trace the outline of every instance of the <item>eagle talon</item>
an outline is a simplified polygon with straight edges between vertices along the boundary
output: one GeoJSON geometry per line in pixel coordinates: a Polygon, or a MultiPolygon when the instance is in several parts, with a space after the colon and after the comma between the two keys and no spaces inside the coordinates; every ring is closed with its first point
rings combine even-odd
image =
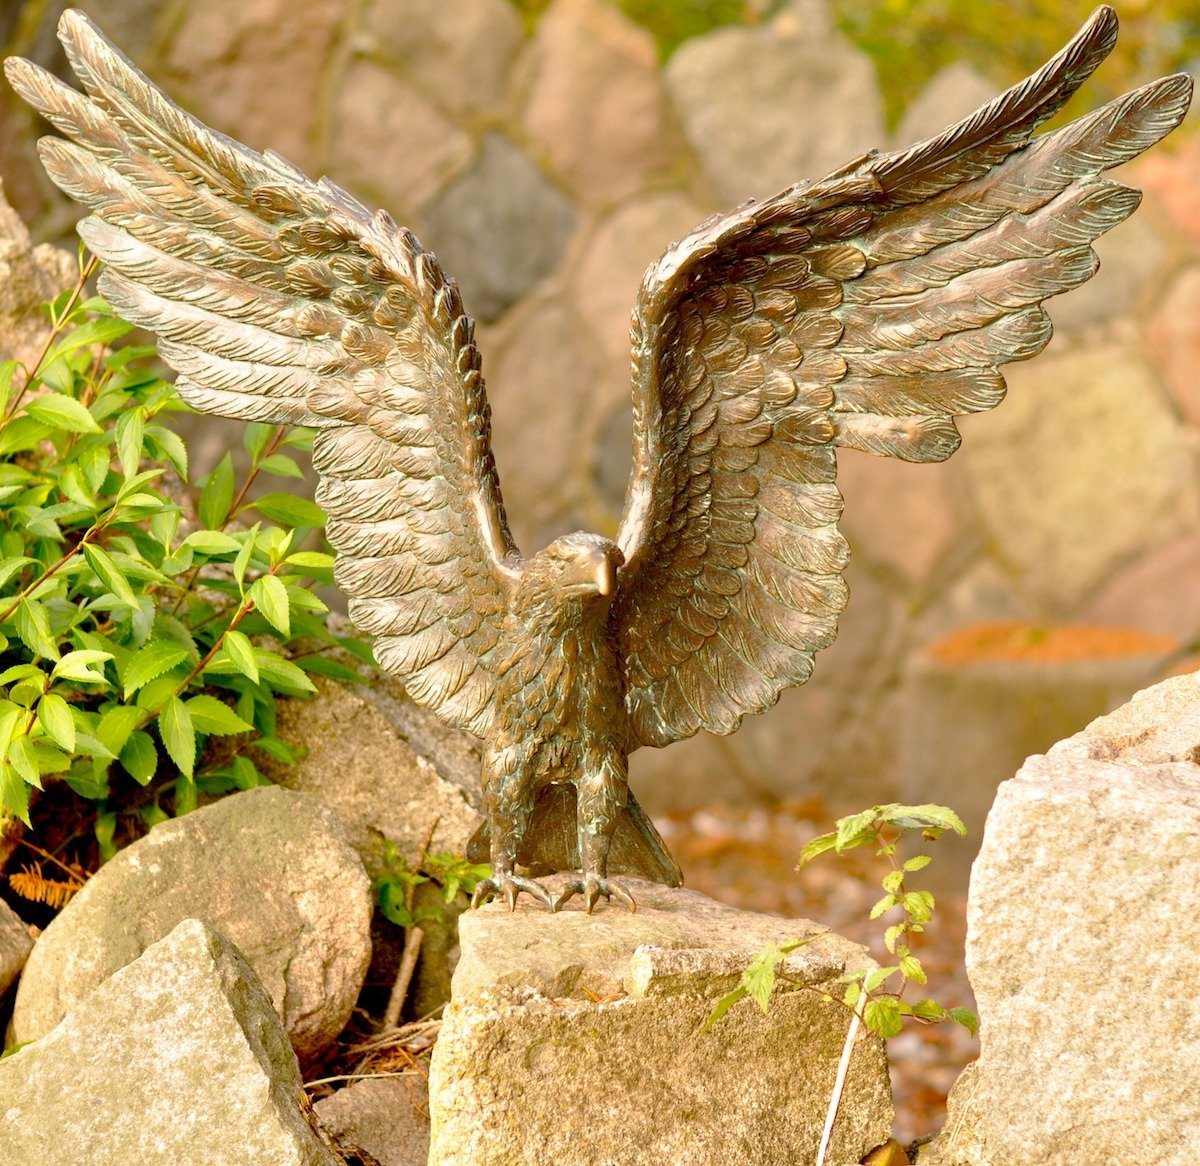
{"type": "Polygon", "coordinates": [[[621,884],[589,873],[585,878],[576,879],[566,884],[554,904],[552,910],[557,911],[576,894],[581,894],[584,899],[587,913],[591,914],[600,897],[615,899],[628,908],[631,913],[636,912],[636,904],[632,896],[621,884]]]}
{"type": "Polygon", "coordinates": [[[557,906],[550,892],[536,881],[507,874],[501,874],[496,877],[482,880],[476,885],[471,901],[471,909],[475,909],[488,900],[502,896],[510,912],[515,911],[519,894],[525,892],[537,899],[552,912],[557,910],[557,906]]]}

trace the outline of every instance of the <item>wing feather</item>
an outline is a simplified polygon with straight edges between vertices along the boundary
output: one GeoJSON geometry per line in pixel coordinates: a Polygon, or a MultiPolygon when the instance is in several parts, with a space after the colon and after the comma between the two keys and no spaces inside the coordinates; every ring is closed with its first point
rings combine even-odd
{"type": "Polygon", "coordinates": [[[28,62],[12,59],[5,65],[14,87],[67,138],[44,138],[39,150],[52,180],[91,210],[79,233],[105,266],[100,289],[125,318],[158,334],[162,358],[179,373],[178,391],[195,408],[229,417],[315,427],[314,464],[322,479],[317,498],[329,515],[328,535],[339,555],[337,579],[351,597],[350,615],[362,630],[376,635],[379,663],[405,680],[410,692],[451,723],[481,734],[490,722],[494,681],[489,666],[520,562],[506,523],[490,446],[489,412],[472,328],[455,287],[411,233],[364,207],[327,179],[315,184],[279,156],[254,152],[208,128],[163,95],[79,13],[68,10],[60,21],[59,36],[84,92],[74,90],[28,62]]]}
{"type": "Polygon", "coordinates": [[[1052,133],[1032,140],[1036,127],[1059,110],[1110,50],[1116,37],[1116,15],[1102,7],[1065,49],[1037,73],[939,135],[896,154],[868,155],[829,177],[706,221],[647,270],[634,315],[634,469],[619,537],[625,558],[616,608],[635,743],[661,745],[704,729],[725,734],[810,675],[814,653],[833,642],[845,600],[846,542],[836,530],[842,504],[834,483],[838,446],[913,461],[942,461],[959,446],[955,416],[993,408],[1004,396],[1002,365],[1040,352],[1052,333],[1042,302],[1083,283],[1097,270],[1092,240],[1133,213],[1140,196],[1101,174],[1147,148],[1179,123],[1190,99],[1191,81],[1182,75],[1147,85],[1052,133]]]}

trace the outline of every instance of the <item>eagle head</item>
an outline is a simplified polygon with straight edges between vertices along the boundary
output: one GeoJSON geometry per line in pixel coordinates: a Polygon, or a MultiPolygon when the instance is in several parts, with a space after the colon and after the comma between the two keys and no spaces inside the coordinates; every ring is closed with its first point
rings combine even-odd
{"type": "Polygon", "coordinates": [[[590,609],[599,612],[607,609],[616,588],[617,569],[625,562],[620,548],[611,540],[595,534],[576,532],[559,538],[526,561],[515,598],[514,609],[529,615],[542,614],[556,623],[561,619],[578,620],[590,609]]]}

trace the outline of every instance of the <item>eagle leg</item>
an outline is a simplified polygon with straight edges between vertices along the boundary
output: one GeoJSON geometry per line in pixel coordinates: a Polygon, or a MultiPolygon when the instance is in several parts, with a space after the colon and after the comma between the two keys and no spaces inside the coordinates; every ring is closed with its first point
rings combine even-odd
{"type": "Polygon", "coordinates": [[[607,757],[596,769],[577,783],[578,805],[577,812],[579,855],[584,877],[567,882],[553,905],[556,911],[576,894],[583,895],[587,912],[591,914],[600,897],[617,900],[632,912],[637,910],[633,896],[620,884],[607,878],[609,852],[614,834],[628,800],[628,785],[623,757],[607,757]]]}
{"type": "Polygon", "coordinates": [[[537,881],[515,875],[516,857],[520,842],[528,828],[533,809],[531,792],[528,782],[522,780],[520,769],[501,771],[497,777],[484,782],[485,790],[484,800],[490,828],[490,854],[493,874],[476,885],[471,901],[472,910],[493,897],[503,897],[510,911],[514,911],[521,891],[531,895],[552,911],[557,910],[550,892],[537,881]]]}

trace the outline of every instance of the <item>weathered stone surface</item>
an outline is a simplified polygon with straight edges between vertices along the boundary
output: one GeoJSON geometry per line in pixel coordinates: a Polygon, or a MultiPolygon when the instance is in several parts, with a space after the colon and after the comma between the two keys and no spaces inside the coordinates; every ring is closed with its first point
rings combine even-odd
{"type": "MultiPolygon", "coordinates": [[[[629,360],[631,315],[645,269],[665,250],[669,243],[684,236],[705,217],[705,212],[679,191],[648,195],[625,204],[604,221],[593,236],[574,278],[574,296],[584,319],[605,355],[626,368],[629,360]]],[[[620,384],[621,394],[628,410],[628,385],[620,384]]]]}
{"type": "Polygon", "coordinates": [[[542,151],[557,175],[585,202],[606,202],[640,186],[645,177],[668,159],[664,138],[665,106],[652,36],[602,0],[557,0],[540,20],[534,43],[532,77],[523,116],[523,126],[542,151]]]}
{"type": "Polygon", "coordinates": [[[1147,153],[1130,166],[1130,181],[1133,186],[1144,189],[1151,199],[1165,209],[1173,224],[1193,242],[1200,242],[1200,140],[1190,136],[1177,136],[1161,147],[1147,153]]]}
{"type": "Polygon", "coordinates": [[[967,62],[957,62],[943,68],[932,77],[906,110],[895,135],[896,147],[901,148],[939,133],[994,98],[997,92],[996,83],[984,76],[967,62]]]}
{"type": "Polygon", "coordinates": [[[591,424],[589,416],[600,363],[581,324],[562,295],[550,290],[526,301],[504,321],[503,327],[489,338],[488,390],[493,409],[493,439],[509,517],[518,545],[530,549],[545,544],[563,514],[577,505],[580,477],[577,464],[591,424]]]}
{"type": "MultiPolygon", "coordinates": [[[[345,9],[340,0],[306,0],[300,17],[292,0],[214,0],[183,6],[163,67],[155,70],[156,78],[173,98],[217,128],[260,150],[270,147],[302,167],[313,165],[313,142],[325,67],[331,58],[345,9]]],[[[368,105],[372,121],[385,115],[368,105]]]]}
{"type": "Polygon", "coordinates": [[[955,543],[960,529],[961,478],[954,463],[918,465],[848,451],[838,458],[838,487],[846,502],[840,527],[850,540],[853,552],[874,563],[890,567],[907,581],[924,582],[955,543]]]}
{"type": "Polygon", "coordinates": [[[313,798],[271,786],[230,796],[183,818],[164,822],[105,864],[46,929],[36,944],[20,982],[11,1029],[13,1043],[40,1039],[102,982],[171,931],[182,920],[197,917],[235,942],[267,990],[300,1057],[318,1054],[344,1027],[362,984],[370,954],[369,929],[372,907],[370,884],[335,815],[313,798]]]}
{"type": "Polygon", "coordinates": [[[478,161],[437,200],[424,218],[424,239],[460,285],[468,312],[482,321],[492,321],[557,267],[575,224],[575,214],[567,197],[548,182],[528,156],[499,134],[488,134],[478,161]]]}
{"type": "Polygon", "coordinates": [[[56,1028],[0,1065],[0,1141],[6,1166],[183,1166],[334,1166],[337,1161],[308,1123],[298,1064],[270,1000],[248,963],[228,940],[195,919],[186,920],[79,1001],[56,1028]]]}
{"type": "Polygon", "coordinates": [[[74,283],[77,273],[75,261],[69,253],[49,245],[33,246],[26,226],[5,200],[3,183],[0,179],[0,355],[4,359],[17,359],[31,366],[39,356],[47,335],[47,323],[37,310],[40,305],[74,283]]]}
{"type": "Polygon", "coordinates": [[[1200,531],[1194,528],[1154,549],[1121,572],[1087,605],[1084,613],[1089,620],[1134,626],[1150,632],[1169,636],[1183,643],[1192,642],[1200,633],[1200,531]]]}
{"type": "Polygon", "coordinates": [[[1009,398],[992,413],[965,419],[963,448],[957,456],[966,470],[979,513],[1001,554],[1020,573],[1024,587],[1045,600],[1065,607],[1080,600],[1124,561],[1166,535],[1183,517],[1191,518],[1196,506],[1194,472],[1182,433],[1160,396],[1149,370],[1134,351],[1117,346],[1099,346],[1048,356],[1008,368],[1009,398]],[[1119,473],[1120,489],[1114,488],[1114,475],[1119,473]]]}
{"type": "Polygon", "coordinates": [[[1200,898],[1200,677],[1191,675],[1164,682],[1043,756],[1031,757],[1014,779],[1001,786],[972,875],[966,960],[982,1020],[981,1058],[953,1089],[946,1132],[921,1157],[922,1166],[999,1166],[1017,1162],[1062,1166],[1086,1161],[1184,1166],[1194,1158],[1193,1137],[1199,1103],[1194,1068],[1200,1049],[1195,1001],[1200,990],[1200,949],[1194,939],[1200,898]]]}
{"type": "Polygon", "coordinates": [[[467,737],[447,728],[409,699],[398,682],[380,676],[367,685],[352,685],[320,680],[316,698],[280,702],[277,731],[292,745],[307,751],[296,766],[264,761],[264,771],[282,786],[315,797],[334,811],[370,877],[383,873],[386,843],[392,842],[400,855],[413,862],[429,828],[437,819],[433,850],[462,853],[479,819],[471,804],[479,795],[479,755],[467,737]]]}
{"type": "Polygon", "coordinates": [[[1146,336],[1148,350],[1163,373],[1169,388],[1182,415],[1193,424],[1200,425],[1200,355],[1200,271],[1200,267],[1192,266],[1182,271],[1170,285],[1159,308],[1148,324],[1146,336]]]}
{"type": "MultiPolygon", "coordinates": [[[[899,721],[900,750],[899,779],[901,801],[952,805],[970,830],[966,838],[947,838],[939,843],[937,874],[965,888],[968,868],[976,853],[996,788],[1027,756],[1039,752],[1125,700],[1159,671],[1170,646],[1148,640],[1142,652],[1102,657],[1090,652],[1075,658],[1066,651],[1051,659],[1020,658],[1020,647],[1014,647],[1014,658],[999,658],[981,649],[979,659],[944,659],[936,646],[912,659],[903,680],[903,713],[899,721]]],[[[1036,638],[1038,629],[1031,625],[1026,632],[1014,628],[1014,642],[1024,634],[1036,638]]]]}
{"type": "Polygon", "coordinates": [[[0,996],[17,980],[32,948],[34,941],[28,925],[4,902],[0,900],[0,996]]]}
{"type": "Polygon", "coordinates": [[[369,1079],[354,1084],[315,1104],[314,1113],[320,1125],[337,1149],[347,1156],[384,1166],[426,1166],[429,1150],[428,1086],[424,1076],[414,1073],[384,1079],[369,1079]]]}
{"type": "Polygon", "coordinates": [[[372,0],[364,15],[360,36],[374,51],[405,70],[440,106],[457,113],[485,110],[502,102],[508,89],[509,67],[523,39],[521,23],[514,5],[505,0],[390,0],[372,0]]]}
{"type": "Polygon", "coordinates": [[[732,202],[770,195],[803,179],[817,179],[886,139],[880,97],[872,62],[835,31],[809,28],[794,11],[787,11],[768,26],[753,28],[726,28],[684,43],[670,59],[664,75],[687,137],[721,200],[732,202]]]}
{"type": "MultiPolygon", "coordinates": [[[[751,954],[772,942],[819,934],[817,924],[732,910],[688,891],[628,880],[639,904],[637,914],[606,907],[591,917],[572,907],[553,915],[522,905],[512,917],[502,908],[488,907],[462,920],[463,956],[431,1068],[432,1162],[440,1166],[581,1166],[640,1166],[670,1162],[679,1166],[714,1166],[757,1160],[766,1145],[775,1164],[812,1162],[848,1024],[846,1010],[803,988],[778,994],[766,1017],[748,999],[734,1006],[713,1033],[698,1032],[719,997],[733,986],[751,954]]],[[[888,1137],[892,1114],[884,1054],[876,1039],[864,1034],[857,1039],[830,1160],[854,1161],[888,1137]]],[[[827,931],[789,958],[786,970],[804,984],[819,985],[866,961],[866,950],[827,931]]]]}
{"type": "Polygon", "coordinates": [[[1055,329],[1062,334],[1109,322],[1123,321],[1152,302],[1167,259],[1163,238],[1148,215],[1136,215],[1095,241],[1094,248],[1100,260],[1100,268],[1093,278],[1068,294],[1051,299],[1047,305],[1055,329]]]}
{"type": "Polygon", "coordinates": [[[377,200],[402,221],[410,218],[471,159],[472,147],[469,137],[438,111],[431,101],[410,83],[375,61],[355,58],[339,82],[332,110],[330,175],[362,198],[377,200]]]}

